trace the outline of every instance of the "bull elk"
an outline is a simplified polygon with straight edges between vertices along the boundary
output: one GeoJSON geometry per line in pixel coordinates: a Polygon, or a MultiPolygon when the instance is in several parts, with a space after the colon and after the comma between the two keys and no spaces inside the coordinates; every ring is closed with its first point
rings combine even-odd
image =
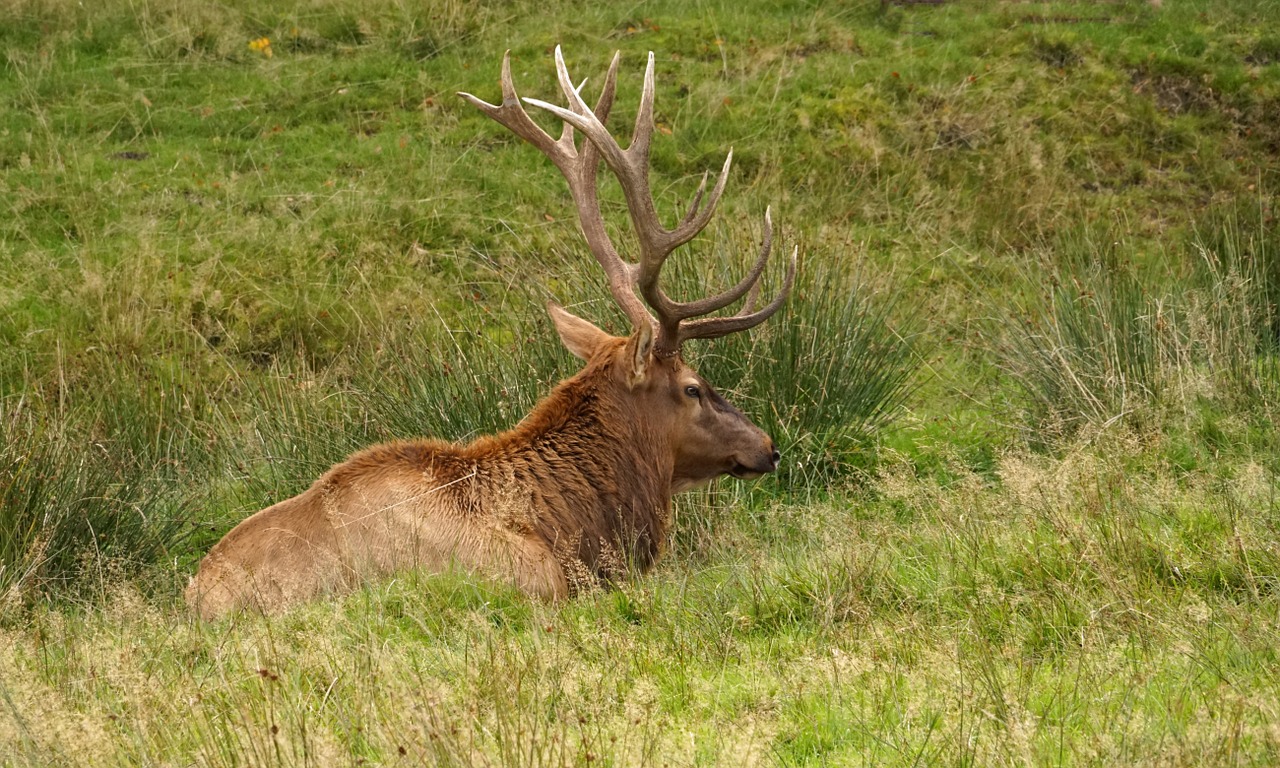
{"type": "Polygon", "coordinates": [[[393,442],[362,450],[329,470],[303,493],[257,512],[237,525],[203,559],[185,594],[188,605],[209,620],[247,607],[268,612],[330,592],[351,589],[367,579],[411,568],[441,570],[454,566],[509,582],[537,598],[558,599],[655,563],[671,524],[671,495],[725,475],[750,480],[776,469],[780,456],[772,440],[682,360],[681,345],[688,340],[714,338],[755,327],[781,308],[794,282],[797,254],[793,250],[781,291],[758,310],[759,280],[771,253],[772,226],[766,209],[761,250],[747,276],[722,294],[685,302],[672,300],[659,284],[660,271],[669,255],[705,228],[725,187],[732,158],[731,150],[709,195],[706,173],[685,216],[670,230],[660,223],[650,191],[648,161],[653,130],[654,57],[649,55],[632,143],[623,150],[604,126],[614,100],[618,55],[614,56],[594,111],[580,98],[557,47],[554,59],[567,108],[527,98],[522,101],[564,121],[560,139],[554,139],[531,120],[513,86],[508,53],[501,68],[502,103],[494,106],[466,93],[458,94],[549,157],[566,178],[588,246],[607,276],[610,292],[633,325],[630,337],[617,338],[552,303],[547,309],[564,345],[586,365],[560,384],[514,429],[460,446],[430,439],[393,442]],[[596,193],[601,159],[620,183],[639,246],[638,262],[624,261],[608,236],[596,193]],[[745,298],[743,307],[734,315],[705,317],[745,298]],[[574,130],[586,136],[579,147],[574,130]]]}

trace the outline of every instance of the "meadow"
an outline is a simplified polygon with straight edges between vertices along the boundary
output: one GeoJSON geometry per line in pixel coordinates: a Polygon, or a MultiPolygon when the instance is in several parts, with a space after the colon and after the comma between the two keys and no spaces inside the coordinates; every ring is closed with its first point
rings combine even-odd
{"type": "MultiPolygon", "coordinates": [[[[741,0],[612,4],[478,1],[0,0],[0,593],[0,765],[1277,765],[1280,750],[1280,2],[1234,0],[886,3],[741,0]],[[715,223],[668,266],[677,295],[724,289],[751,263],[768,204],[783,247],[801,250],[799,282],[787,308],[755,331],[687,348],[691,363],[779,443],[782,469],[752,484],[727,479],[679,498],[667,555],[649,574],[554,605],[464,573],[405,575],[273,616],[197,622],[180,596],[201,555],[241,518],[301,491],[334,462],[375,441],[425,435],[460,440],[510,427],[577,362],[560,345],[542,307],[551,298],[620,334],[627,330],[581,237],[564,181],[546,159],[454,95],[463,90],[494,102],[504,50],[522,94],[558,102],[551,51],[557,43],[591,94],[615,50],[622,51],[614,132],[628,133],[648,50],[658,62],[652,187],[669,222],[732,146],[735,165],[715,223]]],[[[611,185],[601,191],[618,242],[628,242],[622,195],[611,185]]]]}

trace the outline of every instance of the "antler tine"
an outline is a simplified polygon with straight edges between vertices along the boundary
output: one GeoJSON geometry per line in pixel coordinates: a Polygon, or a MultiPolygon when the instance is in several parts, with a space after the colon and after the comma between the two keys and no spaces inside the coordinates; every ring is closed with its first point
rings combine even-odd
{"type": "Polygon", "coordinates": [[[680,324],[678,343],[693,339],[705,339],[721,337],[730,333],[746,330],[759,325],[770,317],[783,305],[793,286],[798,263],[798,245],[793,251],[782,288],[770,303],[758,311],[754,311],[754,297],[758,293],[759,283],[754,285],[746,304],[740,312],[730,317],[705,318],[680,324]]]}
{"type": "MultiPolygon", "coordinates": [[[[722,169],[704,207],[698,209],[692,206],[684,219],[670,235],[672,249],[690,241],[706,227],[714,213],[719,200],[727,184],[728,176],[732,164],[733,148],[731,147],[728,152],[722,169]]],[[[700,202],[701,198],[702,187],[700,186],[699,193],[695,198],[695,202],[700,202]]]]}
{"type": "Polygon", "coordinates": [[[634,159],[647,175],[649,150],[655,125],[653,118],[655,91],[654,75],[655,59],[654,54],[651,50],[648,55],[641,101],[637,114],[631,144],[626,152],[634,155],[634,159]]]}
{"type": "Polygon", "coordinates": [[[686,225],[698,212],[703,197],[705,193],[708,173],[704,170],[699,186],[694,195],[689,207],[681,221],[680,226],[686,225]]]}
{"type": "Polygon", "coordinates": [[[503,99],[500,105],[490,104],[469,93],[458,91],[459,95],[480,109],[490,117],[533,145],[549,157],[562,172],[566,172],[575,155],[571,131],[565,131],[559,140],[555,140],[534,122],[520,105],[520,100],[516,92],[510,70],[510,50],[503,56],[501,80],[503,99]]]}
{"type": "Polygon", "coordinates": [[[753,312],[756,306],[761,288],[760,282],[755,282],[748,293],[743,306],[739,313],[744,315],[753,312]]]}
{"type": "MultiPolygon", "coordinates": [[[[682,320],[707,314],[720,310],[736,301],[750,290],[753,298],[758,292],[758,281],[771,255],[772,235],[771,210],[767,206],[764,218],[764,229],[761,248],[756,261],[749,273],[737,284],[723,293],[690,302],[673,303],[673,313],[682,320]]],[[[750,312],[753,307],[753,300],[749,299],[743,311],[750,312]]]]}
{"type": "Polygon", "coordinates": [[[616,88],[616,78],[617,68],[620,61],[620,50],[613,57],[605,77],[605,82],[594,111],[598,119],[603,123],[607,118],[613,105],[616,88]]]}
{"type": "Polygon", "coordinates": [[[571,107],[580,114],[589,114],[591,110],[582,98],[578,89],[574,87],[562,54],[561,47],[557,44],[554,54],[558,81],[561,88],[569,102],[571,107]]]}

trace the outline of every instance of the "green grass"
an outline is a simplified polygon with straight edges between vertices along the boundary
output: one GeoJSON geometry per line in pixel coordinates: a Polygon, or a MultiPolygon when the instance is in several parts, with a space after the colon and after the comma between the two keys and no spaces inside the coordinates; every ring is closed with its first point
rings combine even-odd
{"type": "Polygon", "coordinates": [[[1041,443],[1072,435],[1084,424],[1105,425],[1122,420],[1138,428],[1173,428],[1179,420],[1172,410],[1187,416],[1208,408],[1274,423],[1280,338],[1276,334],[1274,273],[1278,262],[1268,243],[1252,238],[1241,240],[1237,229],[1216,230],[1217,244],[1198,243],[1190,263],[1167,257],[1140,278],[1110,237],[1093,234],[1071,249],[1059,247],[1051,256],[1059,263],[1027,272],[1025,291],[1032,298],[1014,305],[1003,329],[991,333],[1000,365],[1019,388],[1032,441],[1041,443]]]}
{"type": "MultiPolygon", "coordinates": [[[[1278,531],[1280,298],[1280,64],[1276,2],[838,4],[715,2],[634,5],[298,0],[286,4],[0,0],[0,639],[0,764],[1269,765],[1277,762],[1278,531]],[[513,425],[573,365],[541,309],[552,298],[618,333],[626,330],[580,237],[563,181],[546,160],[453,95],[461,89],[493,100],[504,49],[523,95],[556,100],[550,49],[557,42],[591,92],[614,50],[623,51],[615,129],[626,134],[649,49],[658,65],[653,184],[668,222],[731,145],[736,161],[717,223],[668,265],[673,295],[725,288],[753,256],[764,206],[772,204],[782,252],[799,245],[802,272],[788,309],[749,335],[690,345],[689,359],[780,443],[785,467],[757,484],[725,483],[680,498],[669,554],[650,575],[552,607],[459,574],[404,576],[276,617],[196,624],[179,598],[197,559],[239,518],[303,489],[336,460],[373,441],[421,434],[461,440],[513,425]]],[[[628,246],[621,194],[602,188],[609,225],[628,246]]]]}

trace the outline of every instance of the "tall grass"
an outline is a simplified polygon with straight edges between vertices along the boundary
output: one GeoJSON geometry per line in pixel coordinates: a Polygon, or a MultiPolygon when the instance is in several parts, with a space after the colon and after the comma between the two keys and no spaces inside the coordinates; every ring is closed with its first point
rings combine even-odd
{"type": "Polygon", "coordinates": [[[807,253],[787,308],[751,334],[728,337],[697,357],[697,365],[709,379],[725,389],[773,435],[786,459],[777,482],[795,490],[818,488],[874,466],[878,432],[890,427],[913,388],[922,354],[918,308],[898,292],[863,278],[852,257],[842,252],[807,253]]]}
{"type": "Polygon", "coordinates": [[[156,439],[145,431],[149,416],[127,401],[116,400],[110,404],[96,403],[99,409],[78,409],[60,418],[40,412],[21,401],[0,401],[0,591],[5,607],[17,607],[35,600],[104,596],[107,585],[178,556],[189,530],[188,512],[200,494],[193,484],[198,476],[185,470],[184,455],[164,445],[151,457],[135,449],[156,439]],[[105,421],[112,429],[95,438],[91,426],[105,421]]]}
{"type": "Polygon", "coordinates": [[[1212,356],[1213,348],[1226,348],[1226,357],[1218,366],[1226,366],[1241,391],[1259,400],[1275,401],[1280,392],[1280,225],[1268,219],[1264,208],[1251,212],[1231,212],[1197,229],[1194,244],[1200,258],[1196,262],[1196,279],[1204,298],[1202,311],[1211,330],[1216,330],[1219,341],[1206,344],[1206,353],[1212,356]]]}
{"type": "Polygon", "coordinates": [[[1201,241],[1193,254],[1174,254],[1158,263],[1159,270],[1141,276],[1136,265],[1119,260],[1109,245],[1111,238],[1086,234],[1041,271],[1023,271],[1025,299],[1007,315],[1000,340],[993,344],[1002,368],[1019,389],[1024,427],[1050,443],[1073,435],[1083,426],[1105,427],[1121,421],[1137,427],[1161,425],[1161,412],[1196,412],[1203,404],[1271,419],[1279,386],[1275,324],[1274,254],[1261,242],[1229,228],[1201,241]]]}
{"type": "Polygon", "coordinates": [[[1029,426],[1069,433],[1084,423],[1100,424],[1131,415],[1144,404],[1157,398],[1166,382],[1160,371],[1161,344],[1168,339],[1161,332],[1166,324],[1135,277],[1120,266],[1097,263],[1051,271],[1042,277],[1037,296],[1012,319],[1014,326],[1002,355],[1002,364],[1023,393],[1029,426]]]}

